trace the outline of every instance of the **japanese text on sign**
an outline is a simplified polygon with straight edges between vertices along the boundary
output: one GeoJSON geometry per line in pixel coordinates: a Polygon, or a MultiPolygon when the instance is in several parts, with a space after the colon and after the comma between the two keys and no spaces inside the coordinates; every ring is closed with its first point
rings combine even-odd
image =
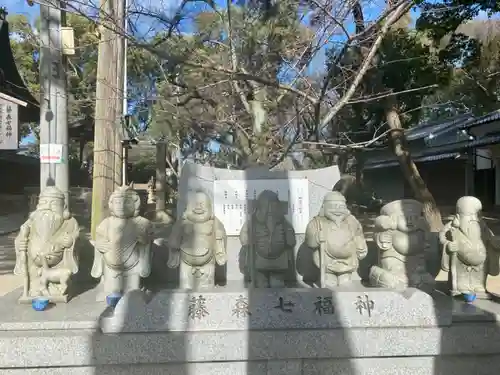
{"type": "Polygon", "coordinates": [[[251,315],[249,308],[248,298],[241,295],[237,298],[237,299],[233,309],[232,311],[232,315],[237,317],[239,318],[249,316],[251,315]]]}
{"type": "Polygon", "coordinates": [[[188,317],[192,319],[192,320],[201,319],[209,315],[209,313],[206,306],[206,299],[202,296],[201,295],[197,297],[192,297],[189,302],[188,311],[188,317]]]}
{"type": "Polygon", "coordinates": [[[9,149],[18,149],[18,105],[3,99],[0,99],[0,149],[6,150],[9,149]]]}
{"type": "Polygon", "coordinates": [[[374,308],[374,301],[369,299],[368,295],[363,295],[365,296],[358,296],[355,303],[356,308],[360,314],[360,315],[364,315],[366,312],[366,315],[370,318],[374,308]]]}

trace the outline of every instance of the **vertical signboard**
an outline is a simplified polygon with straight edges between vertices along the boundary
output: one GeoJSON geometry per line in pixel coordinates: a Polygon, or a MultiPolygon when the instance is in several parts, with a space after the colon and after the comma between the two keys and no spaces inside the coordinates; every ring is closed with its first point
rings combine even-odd
{"type": "Polygon", "coordinates": [[[0,150],[13,150],[18,149],[19,145],[18,113],[18,105],[4,99],[0,98],[0,150]]]}

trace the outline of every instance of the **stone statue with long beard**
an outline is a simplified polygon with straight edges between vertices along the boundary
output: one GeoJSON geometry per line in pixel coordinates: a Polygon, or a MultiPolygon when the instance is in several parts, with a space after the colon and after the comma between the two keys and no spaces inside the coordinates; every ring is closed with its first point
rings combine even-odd
{"type": "Polygon", "coordinates": [[[456,204],[456,214],[451,222],[446,224],[438,236],[443,247],[442,269],[449,272],[449,278],[452,296],[473,292],[478,298],[485,299],[490,297],[486,290],[487,275],[499,275],[499,259],[500,239],[494,235],[480,216],[482,205],[480,200],[472,196],[460,197],[456,204]]]}
{"type": "Polygon", "coordinates": [[[192,289],[207,288],[215,286],[215,273],[216,265],[223,266],[227,263],[226,244],[226,232],[223,224],[213,213],[212,204],[208,195],[202,191],[197,191],[189,202],[185,211],[180,219],[175,223],[168,241],[169,253],[169,259],[167,264],[169,268],[179,268],[180,289],[192,289]]]}
{"type": "Polygon", "coordinates": [[[104,300],[106,296],[112,293],[125,293],[132,290],[137,290],[141,288],[141,279],[149,276],[151,271],[151,248],[153,237],[153,230],[149,220],[139,215],[141,202],[139,196],[131,184],[130,186],[123,186],[114,191],[109,198],[109,208],[110,216],[102,221],[96,229],[96,235],[94,245],[94,262],[91,272],[92,277],[101,279],[100,292],[97,298],[98,302],[104,300]]]}
{"type": "Polygon", "coordinates": [[[31,213],[27,221],[21,226],[20,231],[15,240],[16,260],[14,274],[24,276],[23,294],[19,301],[23,303],[30,303],[34,297],[41,296],[48,297],[51,302],[67,302],[69,298],[68,291],[68,284],[72,275],[78,272],[78,264],[75,249],[75,244],[79,235],[79,225],[66,208],[64,195],[57,187],[51,186],[44,189],[40,194],[35,211],[31,213]]]}
{"type": "Polygon", "coordinates": [[[285,287],[287,277],[293,269],[294,249],[296,242],[295,233],[291,224],[286,220],[283,208],[277,194],[269,190],[264,190],[258,196],[254,213],[249,220],[245,222],[240,232],[240,241],[245,250],[244,260],[245,264],[243,268],[253,287],[260,288],[285,287]]]}
{"type": "Polygon", "coordinates": [[[319,214],[310,221],[306,229],[305,240],[306,245],[313,251],[313,262],[320,271],[319,287],[335,287],[347,284],[352,281],[352,274],[358,270],[359,262],[367,256],[367,246],[361,224],[350,212],[347,206],[345,198],[341,193],[334,191],[326,194],[319,214]]]}

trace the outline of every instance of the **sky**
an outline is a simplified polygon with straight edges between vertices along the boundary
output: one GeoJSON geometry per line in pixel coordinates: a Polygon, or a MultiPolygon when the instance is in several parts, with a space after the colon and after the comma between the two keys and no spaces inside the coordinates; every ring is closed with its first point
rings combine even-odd
{"type": "MultiPolygon", "coordinates": [[[[4,6],[10,14],[25,14],[33,23],[39,14],[39,7],[36,3],[32,8],[28,5],[26,0],[0,0],[0,6],[4,6]]],[[[180,0],[141,0],[140,5],[146,9],[155,11],[159,14],[163,13],[167,15],[174,13],[180,3],[180,0]]],[[[328,43],[318,51],[307,70],[305,74],[313,74],[324,69],[326,57],[326,50],[331,44],[328,43]]],[[[385,0],[371,0],[369,5],[364,8],[365,14],[365,18],[367,21],[375,19],[380,13],[380,9],[384,6],[385,0]]],[[[151,35],[152,30],[161,26],[157,23],[152,23],[150,19],[144,20],[137,25],[140,34],[144,36],[151,35]]],[[[34,136],[29,136],[22,140],[22,143],[31,143],[35,141],[34,136]]],[[[419,17],[419,12],[413,10],[411,13],[413,22],[419,17]]],[[[188,24],[183,24],[184,31],[188,32],[193,28],[188,24]]],[[[225,0],[215,0],[216,4],[220,6],[225,6],[225,0]]],[[[487,15],[484,13],[477,18],[482,19],[486,19],[487,15]]],[[[347,31],[352,32],[353,25],[349,26],[347,31]]],[[[90,0],[89,3],[97,2],[100,0],[90,0]]]]}

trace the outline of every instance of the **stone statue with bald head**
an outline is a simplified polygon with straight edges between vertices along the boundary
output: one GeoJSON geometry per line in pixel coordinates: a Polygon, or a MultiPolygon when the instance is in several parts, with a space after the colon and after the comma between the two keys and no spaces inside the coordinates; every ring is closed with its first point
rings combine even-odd
{"type": "Polygon", "coordinates": [[[499,260],[498,251],[500,247],[499,238],[494,235],[481,217],[482,204],[480,200],[472,196],[460,197],[456,204],[456,213],[451,221],[446,224],[438,236],[443,247],[442,269],[449,272],[449,278],[452,296],[473,292],[479,298],[489,298],[486,288],[487,275],[499,275],[499,260]]]}
{"type": "Polygon", "coordinates": [[[100,292],[97,297],[98,301],[105,300],[106,296],[113,293],[124,293],[141,288],[141,279],[149,276],[151,271],[151,248],[153,237],[152,225],[149,220],[139,215],[141,202],[138,193],[130,186],[125,185],[116,189],[111,195],[108,202],[110,215],[101,222],[96,229],[94,248],[94,261],[91,273],[92,277],[100,279],[100,292]]]}
{"type": "Polygon", "coordinates": [[[20,302],[30,302],[34,297],[41,296],[48,297],[51,302],[67,302],[69,297],[67,292],[68,284],[72,275],[78,272],[78,264],[75,249],[75,244],[79,235],[79,226],[76,219],[72,217],[66,207],[64,194],[55,186],[48,186],[40,194],[35,211],[31,213],[28,219],[21,227],[18,235],[15,240],[16,262],[14,274],[24,276],[24,287],[20,302]]]}
{"type": "Polygon", "coordinates": [[[379,251],[378,258],[378,264],[371,267],[369,279],[372,286],[403,290],[409,287],[416,287],[421,289],[432,290],[434,286],[434,279],[427,269],[427,259],[430,248],[428,227],[423,216],[423,205],[418,201],[411,199],[402,199],[388,203],[381,208],[380,214],[375,221],[375,231],[374,240],[379,251]]]}
{"type": "Polygon", "coordinates": [[[313,262],[320,271],[319,287],[334,287],[350,283],[352,279],[352,274],[358,270],[359,262],[367,256],[367,245],[364,236],[362,227],[358,220],[352,215],[347,207],[345,198],[341,193],[334,191],[326,194],[319,214],[310,221],[306,229],[305,240],[306,245],[313,250],[313,262]]]}
{"type": "Polygon", "coordinates": [[[173,226],[168,242],[169,252],[169,259],[167,264],[169,268],[180,268],[180,289],[194,289],[209,288],[215,286],[215,275],[216,265],[223,266],[227,263],[226,244],[226,232],[223,224],[214,214],[210,197],[203,191],[199,190],[195,192],[189,200],[186,208],[182,215],[173,226]]]}

